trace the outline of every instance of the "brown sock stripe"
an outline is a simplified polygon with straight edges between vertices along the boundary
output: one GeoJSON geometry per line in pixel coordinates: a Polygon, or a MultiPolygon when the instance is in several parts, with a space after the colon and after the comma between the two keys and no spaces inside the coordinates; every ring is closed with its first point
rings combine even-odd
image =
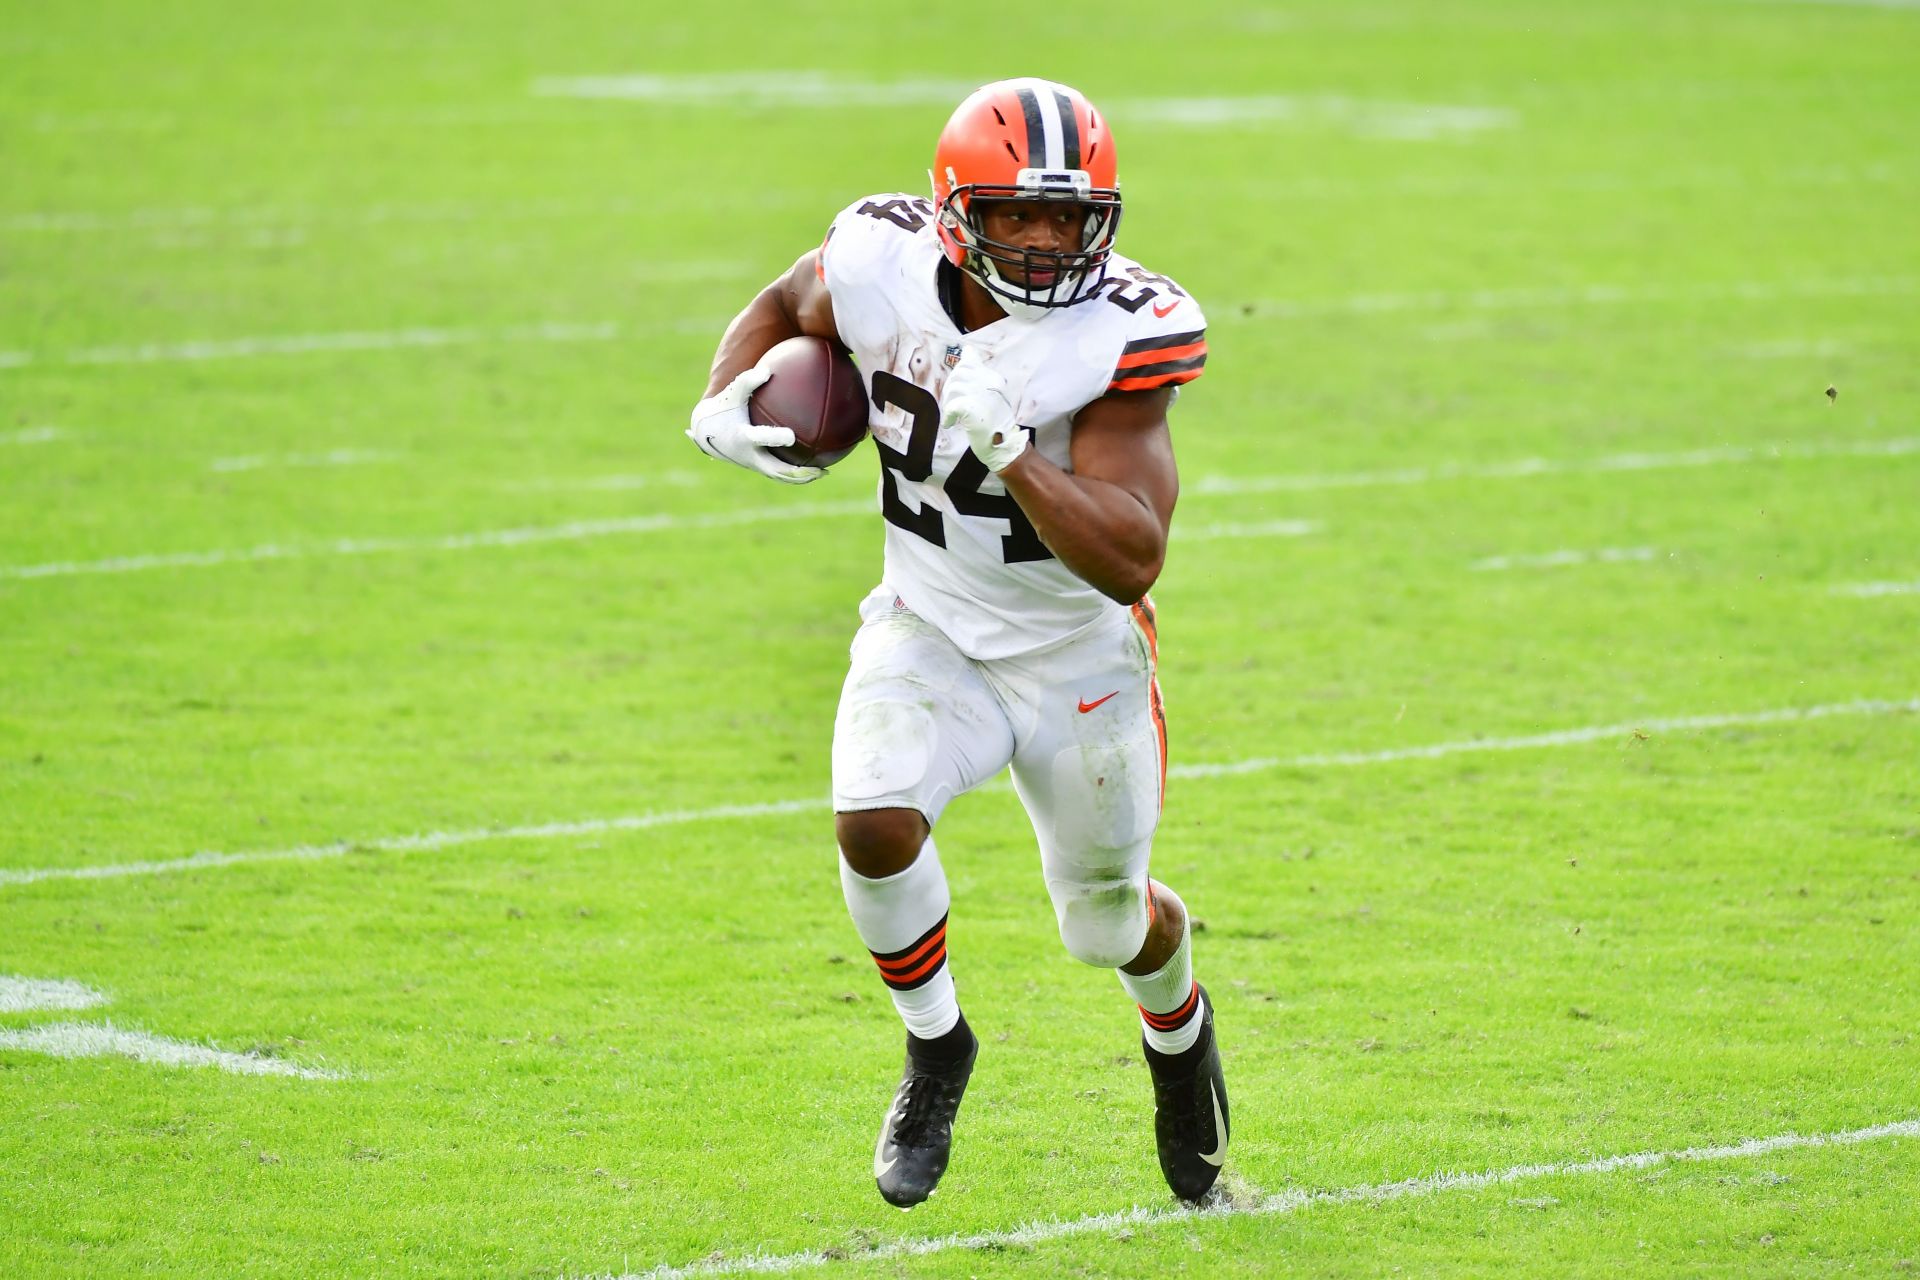
{"type": "Polygon", "coordinates": [[[1177,1030],[1188,1022],[1196,1015],[1199,1005],[1199,990],[1196,982],[1185,1001],[1177,1010],[1163,1014],[1157,1014],[1140,1007],[1141,1016],[1148,1026],[1157,1031],[1166,1032],[1177,1030]]]}
{"type": "Polygon", "coordinates": [[[884,982],[895,990],[910,990],[923,985],[933,977],[946,960],[945,940],[947,917],[943,916],[929,931],[907,947],[895,952],[885,953],[871,952],[884,982]]]}

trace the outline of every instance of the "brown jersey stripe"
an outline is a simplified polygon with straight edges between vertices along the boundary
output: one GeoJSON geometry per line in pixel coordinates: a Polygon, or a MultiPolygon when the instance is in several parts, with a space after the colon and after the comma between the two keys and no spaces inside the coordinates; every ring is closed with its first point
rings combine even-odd
{"type": "Polygon", "coordinates": [[[1188,382],[1200,376],[1201,369],[1196,367],[1187,372],[1166,374],[1148,377],[1132,376],[1117,379],[1109,384],[1108,391],[1137,391],[1164,388],[1188,382]]]}
{"type": "Polygon", "coordinates": [[[1138,370],[1161,364],[1198,357],[1204,358],[1208,350],[1207,345],[1203,341],[1180,347],[1145,351],[1121,355],[1116,367],[1120,370],[1138,370]]]}
{"type": "Polygon", "coordinates": [[[1150,351],[1159,351],[1171,348],[1187,346],[1203,341],[1206,331],[1202,329],[1185,333],[1166,335],[1159,335],[1135,340],[1126,344],[1123,349],[1123,356],[1150,351]]]}
{"type": "Polygon", "coordinates": [[[1170,357],[1154,362],[1122,367],[1116,371],[1115,378],[1128,378],[1149,377],[1198,369],[1205,364],[1207,354],[1203,343],[1196,353],[1175,358],[1170,357]]]}

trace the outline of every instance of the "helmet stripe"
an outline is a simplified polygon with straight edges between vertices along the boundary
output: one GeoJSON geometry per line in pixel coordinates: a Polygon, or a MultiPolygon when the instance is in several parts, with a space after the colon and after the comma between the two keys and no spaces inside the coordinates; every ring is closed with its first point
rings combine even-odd
{"type": "Polygon", "coordinates": [[[1063,138],[1063,154],[1061,167],[1071,170],[1082,168],[1079,124],[1073,106],[1066,94],[1056,89],[1052,94],[1062,126],[1063,138]]]}
{"type": "Polygon", "coordinates": [[[1022,87],[1016,94],[1024,116],[1027,135],[1027,154],[1024,161],[1028,167],[1045,167],[1047,163],[1046,131],[1044,126],[1039,98],[1032,88],[1022,87]]]}

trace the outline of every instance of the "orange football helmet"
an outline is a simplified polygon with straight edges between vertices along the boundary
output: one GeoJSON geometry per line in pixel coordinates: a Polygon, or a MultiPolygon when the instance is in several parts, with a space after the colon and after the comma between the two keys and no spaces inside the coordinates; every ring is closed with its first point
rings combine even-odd
{"type": "Polygon", "coordinates": [[[958,106],[939,137],[931,178],[937,213],[937,233],[948,258],[1005,303],[1044,308],[1068,306],[1091,298],[1104,276],[1122,211],[1114,144],[1103,117],[1078,90],[1041,79],[1011,79],[983,86],[958,106]],[[976,202],[999,199],[1062,200],[1087,207],[1082,248],[1074,252],[1033,251],[986,237],[976,202]],[[1047,281],[1042,288],[1028,283],[1037,276],[1047,281]],[[1006,268],[1018,270],[1018,280],[1009,278],[1006,268]]]}

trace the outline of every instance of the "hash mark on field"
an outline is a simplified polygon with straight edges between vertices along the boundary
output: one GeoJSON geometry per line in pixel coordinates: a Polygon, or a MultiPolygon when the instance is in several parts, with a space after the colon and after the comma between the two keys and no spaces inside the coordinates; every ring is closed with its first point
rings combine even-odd
{"type": "Polygon", "coordinates": [[[50,1010],[75,1010],[93,1007],[107,1002],[104,994],[76,981],[65,979],[37,979],[0,975],[0,1014],[50,1010]]]}
{"type": "Polygon", "coordinates": [[[1836,594],[1867,598],[1901,595],[1920,594],[1920,580],[1908,581],[1880,581],[1837,585],[1832,590],[1836,594]]]}
{"type": "Polygon", "coordinates": [[[1837,440],[1752,446],[1727,446],[1668,452],[1638,452],[1579,459],[1526,458],[1492,463],[1444,463],[1432,466],[1356,472],[1201,477],[1187,491],[1202,496],[1426,484],[1461,479],[1508,479],[1555,475],[1617,473],[1820,458],[1893,457],[1920,454],[1920,436],[1874,440],[1837,440]]]}
{"type": "Polygon", "coordinates": [[[400,455],[391,452],[345,448],[320,452],[237,456],[212,459],[208,469],[219,474],[273,468],[319,468],[352,466],[391,461],[400,455]]]}
{"type": "MultiPolygon", "coordinates": [[[[573,838],[708,821],[830,812],[831,799],[817,797],[509,827],[481,828],[362,839],[273,850],[199,853],[178,858],[49,868],[0,868],[0,886],[59,880],[92,880],[167,873],[267,862],[330,859],[356,851],[395,852],[433,850],[497,840],[573,838]]],[[[1871,700],[1716,715],[1654,719],[1515,737],[1474,739],[1376,751],[1256,758],[1234,762],[1176,765],[1168,770],[1171,777],[1203,779],[1287,768],[1301,769],[1358,766],[1472,753],[1567,746],[1645,734],[1809,721],[1836,717],[1920,712],[1920,696],[1900,701],[1871,700]]],[[[1008,791],[1005,781],[978,790],[1008,791]]]]}
{"type": "Polygon", "coordinates": [[[61,429],[53,427],[37,427],[0,434],[0,445],[29,445],[49,442],[62,438],[64,433],[61,429]]]}
{"type": "Polygon", "coordinates": [[[1657,549],[1649,547],[1603,548],[1591,550],[1565,550],[1527,555],[1508,555],[1489,557],[1475,562],[1469,567],[1475,571],[1501,571],[1515,568],[1558,567],[1602,563],[1651,562],[1658,554],[1657,549]]]}
{"type": "Polygon", "coordinates": [[[175,1067],[213,1067],[236,1074],[284,1076],[305,1079],[345,1079],[345,1073],[309,1067],[251,1053],[233,1053],[157,1035],[118,1028],[110,1024],[55,1023],[14,1030],[0,1030],[0,1049],[15,1049],[65,1058],[121,1056],[145,1063],[175,1067]]]}
{"type": "Polygon", "coordinates": [[[1596,1175],[1676,1164],[1706,1163],[1752,1158],[1790,1150],[1854,1145],[1890,1139],[1920,1138],[1920,1120],[1907,1120],[1833,1133],[1776,1135],[1724,1145],[1632,1153],[1587,1160],[1529,1164],[1471,1173],[1443,1173],[1397,1181],[1315,1191],[1291,1190],[1261,1197],[1250,1205],[1226,1203],[1199,1209],[1138,1207],[1074,1219],[1038,1221],[1008,1230],[863,1244],[778,1255],[756,1254],[732,1258],[721,1256],[680,1266],[664,1265],[639,1273],[627,1272],[616,1280],[690,1280],[694,1277],[742,1274],[780,1274],[844,1261],[860,1263],[930,1255],[958,1250],[978,1252],[1042,1244],[1070,1237],[1210,1219],[1283,1216],[1320,1206],[1378,1205],[1450,1191],[1471,1191],[1549,1178],[1596,1175]]]}

